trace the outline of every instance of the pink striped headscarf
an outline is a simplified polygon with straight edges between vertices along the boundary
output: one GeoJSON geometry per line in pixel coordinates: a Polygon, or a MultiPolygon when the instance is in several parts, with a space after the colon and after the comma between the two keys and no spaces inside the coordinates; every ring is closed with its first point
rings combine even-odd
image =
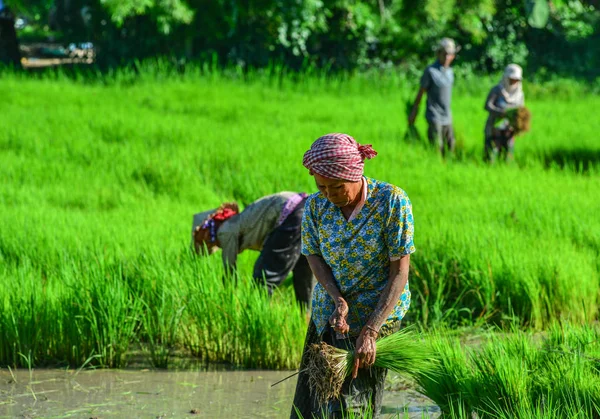
{"type": "Polygon", "coordinates": [[[312,144],[310,149],[304,154],[303,165],[310,170],[311,174],[316,173],[324,177],[335,179],[340,179],[355,182],[361,180],[364,169],[364,160],[374,158],[377,154],[370,144],[366,145],[361,145],[355,141],[353,137],[342,133],[331,133],[323,136],[319,138],[312,144]]]}

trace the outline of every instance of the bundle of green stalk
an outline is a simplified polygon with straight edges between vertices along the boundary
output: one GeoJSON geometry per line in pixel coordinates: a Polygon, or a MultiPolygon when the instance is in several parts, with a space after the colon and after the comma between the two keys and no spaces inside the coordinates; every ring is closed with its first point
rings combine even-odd
{"type": "MultiPolygon", "coordinates": [[[[416,332],[405,329],[376,340],[376,358],[374,366],[391,370],[405,377],[413,377],[424,376],[433,378],[437,360],[430,345],[419,338],[416,332]]],[[[351,373],[354,362],[355,351],[349,351],[331,346],[324,342],[310,346],[307,367],[311,391],[316,393],[318,400],[322,403],[328,400],[338,398],[344,381],[351,373]]]]}
{"type": "Polygon", "coordinates": [[[528,108],[524,107],[520,107],[508,111],[507,116],[510,126],[513,128],[515,136],[530,130],[531,117],[531,113],[528,108]]]}
{"type": "MultiPolygon", "coordinates": [[[[404,136],[404,141],[413,142],[421,142],[422,138],[418,130],[414,124],[413,125],[409,124],[406,132],[404,136]]],[[[413,105],[412,100],[408,99],[405,102],[405,108],[406,118],[408,119],[412,111],[413,105]]]]}

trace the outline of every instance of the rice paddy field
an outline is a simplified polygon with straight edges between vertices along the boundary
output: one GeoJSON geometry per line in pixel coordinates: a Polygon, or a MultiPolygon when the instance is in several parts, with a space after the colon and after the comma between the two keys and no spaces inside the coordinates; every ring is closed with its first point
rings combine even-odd
{"type": "MultiPolygon", "coordinates": [[[[396,184],[407,192],[414,206],[416,252],[411,259],[412,304],[408,320],[426,329],[432,345],[438,345],[442,380],[418,382],[425,393],[449,416],[534,417],[559,417],[548,413],[581,411],[582,417],[599,417],[600,358],[597,323],[600,300],[600,120],[594,110],[600,108],[600,96],[590,93],[587,85],[569,81],[525,86],[526,102],[533,115],[531,131],[516,140],[515,163],[489,165],[482,163],[485,96],[496,78],[457,80],[452,104],[458,143],[456,157],[443,160],[421,140],[406,140],[406,102],[416,94],[415,80],[399,74],[322,77],[317,74],[289,75],[281,71],[246,75],[198,69],[181,75],[154,66],[135,73],[124,70],[100,77],[0,75],[0,367],[79,366],[124,367],[140,352],[155,367],[168,367],[174,354],[188,353],[207,363],[224,363],[246,368],[293,369],[298,367],[306,326],[305,316],[294,301],[293,288],[286,283],[271,299],[249,279],[256,253],[242,254],[238,278],[224,277],[219,254],[200,259],[189,252],[192,215],[234,198],[244,206],[261,196],[284,190],[316,192],[315,183],[301,164],[303,153],[317,137],[330,132],[347,132],[361,143],[371,143],[380,155],[366,163],[366,175],[396,184]],[[467,348],[449,334],[464,326],[502,330],[475,348],[467,348]]],[[[426,134],[422,106],[418,129],[426,134]]]]}

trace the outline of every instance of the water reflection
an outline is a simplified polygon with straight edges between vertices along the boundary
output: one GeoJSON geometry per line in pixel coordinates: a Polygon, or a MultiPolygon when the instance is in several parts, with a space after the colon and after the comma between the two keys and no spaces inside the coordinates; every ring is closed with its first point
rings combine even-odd
{"type": "MultiPolygon", "coordinates": [[[[110,370],[80,371],[51,369],[30,371],[1,369],[0,374],[0,418],[99,418],[184,418],[188,417],[223,418],[288,418],[297,377],[291,378],[271,388],[272,384],[290,375],[287,371],[184,371],[110,370]]],[[[431,409],[431,403],[403,391],[399,392],[387,392],[384,401],[384,417],[396,416],[403,411],[409,412],[408,417],[422,417],[422,413],[431,409]]]]}

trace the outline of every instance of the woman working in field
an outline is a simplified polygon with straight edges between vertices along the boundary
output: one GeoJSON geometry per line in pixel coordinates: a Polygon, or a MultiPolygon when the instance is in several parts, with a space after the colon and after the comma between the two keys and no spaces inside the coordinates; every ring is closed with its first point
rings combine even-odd
{"type": "Polygon", "coordinates": [[[261,251],[260,255],[254,266],[253,276],[256,281],[267,286],[269,294],[286,279],[289,273],[293,271],[293,283],[297,301],[308,307],[313,287],[314,279],[306,258],[300,254],[301,224],[306,194],[290,192],[281,192],[260,199],[250,204],[240,213],[237,203],[224,203],[218,209],[194,215],[192,233],[192,244],[197,253],[212,253],[221,247],[223,262],[226,270],[235,270],[238,253],[250,249],[261,251]]]}
{"type": "Polygon", "coordinates": [[[485,105],[485,109],[489,114],[485,127],[485,137],[484,160],[493,162],[499,154],[504,155],[506,160],[512,160],[514,149],[515,136],[518,134],[516,125],[514,121],[514,116],[518,117],[522,119],[526,118],[529,123],[529,114],[524,108],[524,94],[522,88],[522,68],[516,64],[510,64],[505,69],[504,74],[500,83],[492,88],[488,95],[485,105]],[[512,109],[521,115],[513,115],[512,121],[507,117],[512,109]]]}
{"type": "Polygon", "coordinates": [[[393,185],[363,176],[364,160],[372,158],[377,154],[369,145],[360,145],[351,137],[345,134],[330,134],[317,139],[305,154],[303,163],[314,177],[319,192],[308,197],[302,223],[302,251],[318,281],[312,300],[312,316],[307,333],[291,418],[298,418],[298,411],[304,418],[323,417],[340,417],[350,411],[363,415],[367,409],[372,409],[375,418],[380,411],[387,370],[373,367],[376,356],[375,342],[378,337],[398,330],[410,303],[408,280],[410,256],[415,250],[413,242],[413,219],[410,200],[403,190],[393,185]],[[344,382],[340,399],[320,405],[315,393],[311,394],[306,370],[309,345],[322,342],[345,349],[356,346],[356,360],[351,377],[344,382]]]}

